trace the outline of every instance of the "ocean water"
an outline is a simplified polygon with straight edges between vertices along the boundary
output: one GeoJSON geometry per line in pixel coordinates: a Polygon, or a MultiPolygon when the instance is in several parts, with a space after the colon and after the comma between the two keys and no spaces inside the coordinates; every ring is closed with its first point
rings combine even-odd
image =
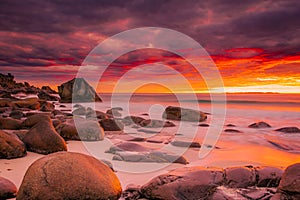
{"type": "MultiPolygon", "coordinates": [[[[176,127],[166,128],[156,131],[164,134],[144,134],[131,127],[125,127],[125,132],[136,136],[157,139],[165,138],[165,136],[176,135],[176,137],[169,140],[197,141],[203,144],[214,145],[218,149],[214,149],[203,158],[199,158],[199,150],[195,150],[194,156],[188,155],[191,165],[224,166],[228,166],[244,164],[251,164],[281,166],[286,166],[292,163],[300,162],[300,134],[288,134],[275,131],[277,128],[292,126],[300,127],[300,94],[226,94],[226,101],[220,97],[214,97],[212,106],[212,100],[210,94],[168,94],[99,94],[104,102],[93,105],[95,109],[104,111],[112,107],[123,107],[122,116],[133,115],[154,119],[162,119],[162,113],[167,106],[179,106],[187,108],[200,109],[201,111],[209,113],[208,118],[204,123],[209,124],[209,127],[199,127],[197,122],[175,122],[176,127]],[[264,121],[271,125],[271,128],[256,129],[248,128],[248,125],[260,121],[264,121]],[[231,128],[241,131],[238,133],[224,132],[226,128],[231,128]],[[226,124],[234,124],[236,127],[227,127],[226,124]]],[[[181,154],[184,152],[179,148],[166,145],[165,150],[181,154]]]]}

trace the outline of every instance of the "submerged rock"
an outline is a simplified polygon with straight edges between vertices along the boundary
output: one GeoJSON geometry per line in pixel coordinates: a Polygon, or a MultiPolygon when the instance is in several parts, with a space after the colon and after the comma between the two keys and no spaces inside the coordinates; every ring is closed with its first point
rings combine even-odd
{"type": "Polygon", "coordinates": [[[26,150],[25,145],[16,135],[12,133],[8,133],[1,130],[0,131],[0,158],[9,159],[23,157],[26,155],[26,150]]]}
{"type": "Polygon", "coordinates": [[[173,146],[184,147],[196,148],[200,148],[201,146],[199,142],[190,141],[186,141],[174,140],[176,141],[172,141],[171,143],[173,146]]]}
{"type": "Polygon", "coordinates": [[[163,118],[165,118],[171,120],[188,121],[201,122],[206,120],[207,119],[207,115],[203,112],[190,109],[182,108],[178,107],[168,106],[165,110],[163,114],[163,118]]]}
{"type": "Polygon", "coordinates": [[[26,200],[35,199],[75,199],[82,200],[87,199],[116,200],[120,197],[122,190],[121,185],[117,177],[111,169],[104,163],[90,156],[78,153],[63,152],[59,152],[44,157],[34,162],[28,169],[25,175],[17,195],[17,200],[28,199],[26,200]]]}
{"type": "Polygon", "coordinates": [[[137,116],[127,116],[123,118],[122,122],[127,126],[128,126],[133,124],[140,125],[141,122],[145,120],[144,118],[137,116]]]}
{"type": "Polygon", "coordinates": [[[236,129],[225,129],[224,132],[238,133],[242,133],[242,132],[236,129]]]}
{"type": "Polygon", "coordinates": [[[58,91],[60,98],[60,102],[63,103],[82,102],[102,102],[101,98],[98,96],[93,87],[92,87],[82,78],[75,78],[71,80],[62,84],[63,85],[58,86],[58,91]]]}
{"type": "Polygon", "coordinates": [[[140,122],[140,124],[142,127],[151,128],[157,128],[168,127],[172,127],[176,126],[173,122],[167,121],[158,120],[150,119],[146,119],[148,120],[144,120],[140,122]]]}
{"type": "Polygon", "coordinates": [[[271,126],[267,123],[262,121],[260,122],[254,123],[248,126],[250,128],[270,128],[271,126]]]}
{"type": "Polygon", "coordinates": [[[0,199],[4,199],[2,200],[8,199],[15,198],[17,193],[17,188],[14,183],[13,183],[9,180],[3,177],[0,177],[0,199]]]}
{"type": "Polygon", "coordinates": [[[297,127],[285,127],[281,128],[274,130],[277,131],[287,133],[300,133],[300,129],[297,127]]]}

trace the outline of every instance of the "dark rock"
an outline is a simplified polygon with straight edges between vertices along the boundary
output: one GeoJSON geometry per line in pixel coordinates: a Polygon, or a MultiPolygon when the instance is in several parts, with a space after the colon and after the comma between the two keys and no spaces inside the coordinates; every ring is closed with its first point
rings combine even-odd
{"type": "Polygon", "coordinates": [[[282,173],[283,175],[283,170],[275,167],[257,167],[255,168],[257,179],[257,186],[260,187],[278,187],[279,183],[281,179],[282,173]]]}
{"type": "Polygon", "coordinates": [[[113,117],[101,111],[96,110],[96,111],[91,108],[88,107],[86,110],[86,118],[103,119],[107,119],[113,117]]]}
{"type": "Polygon", "coordinates": [[[41,89],[42,90],[50,94],[56,94],[58,93],[49,86],[42,86],[41,89]]]}
{"type": "Polygon", "coordinates": [[[65,152],[59,152],[44,157],[34,162],[27,171],[21,185],[17,196],[17,200],[28,199],[73,199],[80,200],[89,199],[116,200],[120,197],[122,190],[121,185],[117,177],[111,169],[107,165],[91,156],[77,153],[65,152]]]}
{"type": "Polygon", "coordinates": [[[264,122],[256,122],[258,123],[254,123],[248,126],[250,128],[270,128],[271,127],[268,123],[264,122]]]}
{"type": "Polygon", "coordinates": [[[62,123],[59,119],[52,119],[52,123],[53,127],[56,127],[62,123]]]}
{"type": "Polygon", "coordinates": [[[277,131],[287,133],[300,133],[300,129],[297,127],[285,127],[281,128],[274,130],[277,131]]]}
{"type": "Polygon", "coordinates": [[[206,124],[202,123],[197,126],[204,127],[209,127],[209,124],[206,124]]]}
{"type": "MultiPolygon", "coordinates": [[[[16,135],[22,142],[23,140],[23,139],[28,132],[28,130],[18,130],[11,132],[16,135]]],[[[25,145],[24,146],[25,148],[25,145]]]]}
{"type": "Polygon", "coordinates": [[[43,100],[52,101],[59,101],[60,99],[59,97],[52,95],[45,91],[40,91],[38,94],[39,99],[43,100]]]}
{"type": "Polygon", "coordinates": [[[124,128],[124,124],[120,121],[112,119],[104,119],[100,120],[100,122],[101,127],[105,130],[103,131],[122,131],[124,128]]]}
{"type": "Polygon", "coordinates": [[[237,133],[243,133],[241,131],[234,129],[225,129],[224,132],[228,132],[237,133]]]}
{"type": "Polygon", "coordinates": [[[24,157],[26,154],[26,149],[24,144],[16,135],[12,133],[8,133],[0,130],[0,158],[10,159],[15,158],[24,157]]]}
{"type": "Polygon", "coordinates": [[[33,126],[24,137],[23,140],[28,150],[34,152],[42,154],[48,154],[53,153],[59,151],[67,151],[67,147],[65,142],[63,138],[56,132],[51,122],[49,121],[40,121],[33,126]]]}
{"type": "Polygon", "coordinates": [[[36,115],[32,115],[27,118],[27,119],[22,122],[22,126],[25,127],[29,127],[29,128],[40,122],[44,122],[45,121],[51,123],[50,115],[46,114],[34,114],[36,115]]]}
{"type": "Polygon", "coordinates": [[[111,116],[117,117],[121,117],[122,115],[119,111],[121,110],[117,107],[118,108],[112,108],[106,111],[106,114],[113,115],[111,116]]]}
{"type": "Polygon", "coordinates": [[[65,105],[59,105],[59,107],[63,108],[67,108],[66,107],[65,105]]]}
{"type": "Polygon", "coordinates": [[[20,129],[22,125],[22,121],[17,119],[9,118],[1,118],[0,116],[0,129],[15,130],[20,129]]]}
{"type": "Polygon", "coordinates": [[[17,188],[14,183],[13,183],[7,179],[3,177],[0,177],[0,199],[3,200],[8,199],[15,198],[17,193],[17,188]]]}
{"type": "Polygon", "coordinates": [[[37,98],[29,98],[20,100],[12,101],[13,106],[17,108],[28,108],[34,110],[38,110],[40,107],[39,99],[37,98]]]}
{"type": "Polygon", "coordinates": [[[182,141],[177,140],[173,141],[171,143],[173,146],[184,147],[196,148],[200,148],[201,146],[199,142],[182,141]]]}
{"type": "Polygon", "coordinates": [[[128,126],[133,124],[140,125],[141,122],[145,120],[144,118],[137,116],[128,116],[124,117],[122,121],[124,124],[124,125],[128,126]]]}
{"type": "Polygon", "coordinates": [[[142,127],[151,128],[157,128],[168,127],[172,127],[176,126],[173,122],[167,121],[158,120],[150,119],[146,119],[148,120],[144,120],[140,122],[140,124],[142,127]]]}
{"type": "Polygon", "coordinates": [[[20,120],[21,118],[25,116],[23,112],[18,110],[16,110],[12,111],[9,115],[9,117],[20,120]]]}
{"type": "Polygon", "coordinates": [[[76,109],[71,113],[74,115],[86,115],[86,111],[85,107],[81,107],[76,109]]]}
{"type": "Polygon", "coordinates": [[[300,197],[300,163],[296,163],[287,167],[283,174],[279,185],[278,190],[282,192],[285,192],[291,195],[294,194],[298,194],[300,197]]]}
{"type": "Polygon", "coordinates": [[[201,122],[206,120],[207,119],[207,115],[204,113],[203,112],[190,109],[182,108],[178,107],[168,106],[165,110],[162,117],[171,120],[175,120],[190,121],[201,122]]]}
{"type": "Polygon", "coordinates": [[[231,167],[225,169],[226,179],[226,185],[233,188],[245,188],[250,186],[254,186],[256,182],[256,176],[255,171],[253,168],[247,167],[231,167]]]}
{"type": "Polygon", "coordinates": [[[147,162],[166,163],[173,163],[188,164],[188,162],[185,157],[177,155],[159,151],[143,152],[138,152],[120,151],[116,151],[113,160],[116,160],[130,162],[147,162]]]}
{"type": "Polygon", "coordinates": [[[230,127],[236,127],[236,125],[232,124],[228,124],[225,126],[230,127]]]}
{"type": "Polygon", "coordinates": [[[267,140],[267,142],[268,142],[274,146],[279,149],[289,151],[294,149],[292,148],[288,145],[286,144],[281,143],[283,142],[272,140],[267,140]]]}
{"type": "Polygon", "coordinates": [[[66,140],[73,140],[92,141],[96,141],[103,140],[104,138],[104,132],[97,121],[89,120],[78,118],[75,119],[76,122],[76,126],[73,119],[61,124],[56,127],[57,132],[66,140]]]}
{"type": "Polygon", "coordinates": [[[125,151],[142,152],[147,152],[152,150],[150,149],[139,144],[138,144],[131,142],[125,142],[115,145],[111,146],[109,150],[106,151],[106,153],[113,153],[113,154],[117,152],[118,151],[125,151]]]}
{"type": "Polygon", "coordinates": [[[221,169],[206,168],[198,167],[191,167],[185,168],[177,169],[166,174],[161,175],[153,179],[141,188],[141,192],[146,198],[151,199],[164,199],[168,200],[175,199],[189,199],[193,200],[200,199],[209,199],[216,190],[218,185],[222,184],[224,180],[223,175],[223,170],[221,169]]]}
{"type": "Polygon", "coordinates": [[[39,101],[40,103],[40,111],[47,112],[52,112],[55,108],[54,104],[46,101],[39,101]]]}
{"type": "Polygon", "coordinates": [[[75,78],[59,86],[58,87],[58,91],[60,98],[60,102],[64,103],[79,102],[102,102],[101,98],[98,96],[93,87],[92,87],[82,78],[75,78]]]}

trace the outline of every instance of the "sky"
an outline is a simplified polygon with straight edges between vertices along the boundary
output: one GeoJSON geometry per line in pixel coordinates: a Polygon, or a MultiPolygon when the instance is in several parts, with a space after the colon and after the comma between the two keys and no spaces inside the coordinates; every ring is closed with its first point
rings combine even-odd
{"type": "MultiPolygon", "coordinates": [[[[26,81],[36,86],[49,85],[54,89],[62,83],[74,78],[87,55],[100,43],[112,36],[126,30],[143,27],[161,27],[178,31],[192,38],[203,46],[215,63],[224,83],[225,92],[267,92],[300,93],[300,2],[296,0],[284,1],[276,0],[272,1],[238,0],[185,1],[179,0],[138,0],[124,1],[78,0],[74,1],[66,0],[39,1],[35,0],[24,1],[8,0],[0,0],[0,73],[12,73],[17,81],[21,82],[26,81]]],[[[175,88],[175,92],[190,92],[185,82],[179,79],[186,78],[195,92],[207,92],[207,88],[217,91],[221,88],[209,88],[199,73],[194,70],[191,64],[178,55],[165,51],[154,49],[144,49],[128,53],[119,57],[110,65],[102,76],[97,92],[109,92],[113,90],[119,80],[122,80],[122,87],[120,91],[125,92],[140,84],[139,92],[168,92],[168,87],[175,88]],[[153,83],[162,82],[163,86],[157,86],[153,83]],[[145,82],[150,84],[142,86],[145,82]]]]}

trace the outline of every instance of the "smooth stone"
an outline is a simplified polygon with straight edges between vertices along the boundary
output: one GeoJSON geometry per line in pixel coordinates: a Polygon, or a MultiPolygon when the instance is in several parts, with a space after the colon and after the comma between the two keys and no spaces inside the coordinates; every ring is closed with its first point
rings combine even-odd
{"type": "Polygon", "coordinates": [[[47,200],[54,199],[70,199],[83,200],[87,199],[112,200],[117,200],[121,195],[122,190],[121,185],[117,177],[111,169],[104,163],[93,157],[79,153],[63,152],[51,154],[35,161],[28,169],[25,175],[17,195],[17,200],[21,200],[26,199],[26,200],[43,199],[47,200]]]}
{"type": "Polygon", "coordinates": [[[3,159],[9,159],[23,157],[26,155],[26,149],[25,145],[16,135],[12,133],[8,133],[1,130],[0,131],[0,158],[3,159]]]}
{"type": "Polygon", "coordinates": [[[18,130],[19,129],[22,127],[22,121],[17,119],[9,118],[4,118],[0,117],[0,129],[14,130],[18,130]]]}
{"type": "Polygon", "coordinates": [[[207,115],[203,112],[190,109],[183,108],[171,106],[168,106],[165,110],[162,117],[171,120],[188,121],[197,122],[201,122],[206,120],[207,119],[207,115]]]}
{"type": "Polygon", "coordinates": [[[262,121],[260,122],[254,123],[249,125],[248,127],[251,128],[271,128],[271,126],[267,123],[262,121]]]}
{"type": "Polygon", "coordinates": [[[250,186],[254,186],[256,183],[256,176],[255,171],[253,168],[247,167],[230,167],[225,169],[226,179],[226,184],[228,187],[235,188],[245,188],[250,186]]]}
{"type": "Polygon", "coordinates": [[[9,180],[3,177],[0,177],[0,199],[3,200],[8,199],[15,198],[17,193],[17,188],[14,183],[13,183],[9,180]]]}

